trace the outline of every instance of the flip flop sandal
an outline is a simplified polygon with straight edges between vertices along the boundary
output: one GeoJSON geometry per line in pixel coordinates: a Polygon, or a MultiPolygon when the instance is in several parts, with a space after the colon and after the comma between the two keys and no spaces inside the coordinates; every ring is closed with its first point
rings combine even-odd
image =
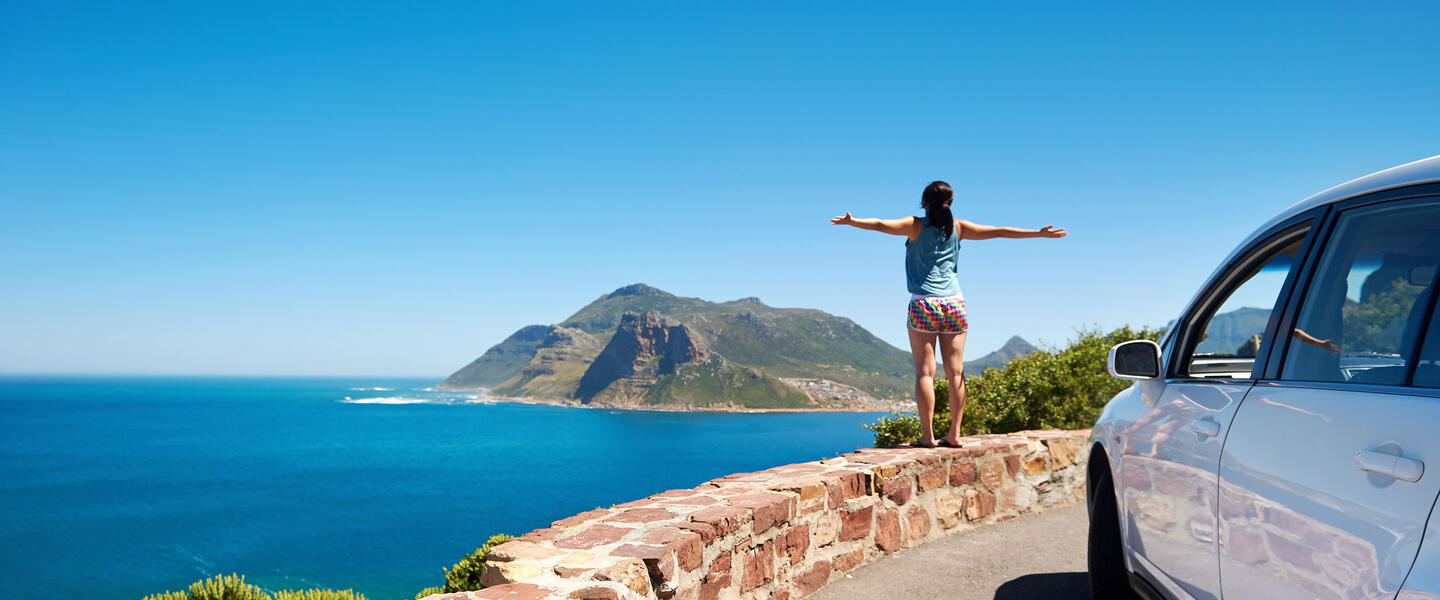
{"type": "Polygon", "coordinates": [[[952,443],[942,439],[942,440],[937,441],[937,445],[941,447],[954,448],[962,448],[964,444],[958,443],[952,443]]]}
{"type": "Polygon", "coordinates": [[[937,446],[933,444],[924,444],[917,440],[906,445],[912,448],[922,448],[931,449],[937,446]]]}

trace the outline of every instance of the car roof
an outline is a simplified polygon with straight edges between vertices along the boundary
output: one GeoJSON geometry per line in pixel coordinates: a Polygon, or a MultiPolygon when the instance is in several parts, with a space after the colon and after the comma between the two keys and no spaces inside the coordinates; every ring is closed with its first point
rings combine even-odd
{"type": "MultiPolygon", "coordinates": [[[[1247,246],[1276,225],[1294,216],[1317,207],[1370,193],[1412,185],[1440,182],[1440,154],[1366,175],[1329,188],[1291,206],[1258,228],[1240,244],[1236,247],[1235,252],[1247,246]]],[[[1229,263],[1234,257],[1233,251],[1224,263],[1229,263]]]]}
{"type": "Polygon", "coordinates": [[[1410,185],[1440,181],[1440,154],[1387,169],[1346,182],[1323,191],[1308,198],[1287,209],[1280,217],[1281,220],[1321,205],[1340,201],[1360,195],[1410,185]]]}

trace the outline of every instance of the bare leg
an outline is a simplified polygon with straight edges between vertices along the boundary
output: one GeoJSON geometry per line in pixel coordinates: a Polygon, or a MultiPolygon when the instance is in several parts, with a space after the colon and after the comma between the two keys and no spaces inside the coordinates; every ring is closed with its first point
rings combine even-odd
{"type": "Polygon", "coordinates": [[[920,445],[934,445],[933,416],[935,402],[934,389],[934,377],[936,368],[935,345],[937,334],[921,332],[910,329],[909,334],[915,370],[915,392],[918,411],[923,433],[918,441],[920,445]]]}
{"type": "Polygon", "coordinates": [[[966,337],[966,333],[958,334],[939,334],[940,351],[949,385],[949,402],[951,414],[951,427],[944,441],[953,444],[958,444],[961,424],[967,400],[967,392],[963,375],[963,354],[966,337]]]}

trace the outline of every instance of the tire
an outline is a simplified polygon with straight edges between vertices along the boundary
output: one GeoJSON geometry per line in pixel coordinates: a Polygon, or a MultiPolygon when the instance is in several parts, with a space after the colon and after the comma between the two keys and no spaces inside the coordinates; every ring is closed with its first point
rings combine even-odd
{"type": "Polygon", "coordinates": [[[1087,557],[1091,597],[1096,600],[1139,600],[1140,596],[1130,587],[1130,576],[1125,564],[1114,488],[1110,474],[1106,472],[1101,474],[1096,483],[1089,523],[1087,557]]]}

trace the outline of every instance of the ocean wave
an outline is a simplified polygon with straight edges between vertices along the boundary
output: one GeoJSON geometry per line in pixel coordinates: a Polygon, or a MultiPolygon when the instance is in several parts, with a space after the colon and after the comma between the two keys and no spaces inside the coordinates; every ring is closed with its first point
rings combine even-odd
{"type": "Polygon", "coordinates": [[[351,391],[393,391],[395,388],[385,387],[353,387],[348,389],[351,391]]]}
{"type": "Polygon", "coordinates": [[[339,401],[343,403],[360,404],[379,404],[392,405],[415,404],[447,404],[451,403],[451,399],[445,398],[423,398],[399,396],[364,398],[352,398],[348,396],[339,401]]]}

